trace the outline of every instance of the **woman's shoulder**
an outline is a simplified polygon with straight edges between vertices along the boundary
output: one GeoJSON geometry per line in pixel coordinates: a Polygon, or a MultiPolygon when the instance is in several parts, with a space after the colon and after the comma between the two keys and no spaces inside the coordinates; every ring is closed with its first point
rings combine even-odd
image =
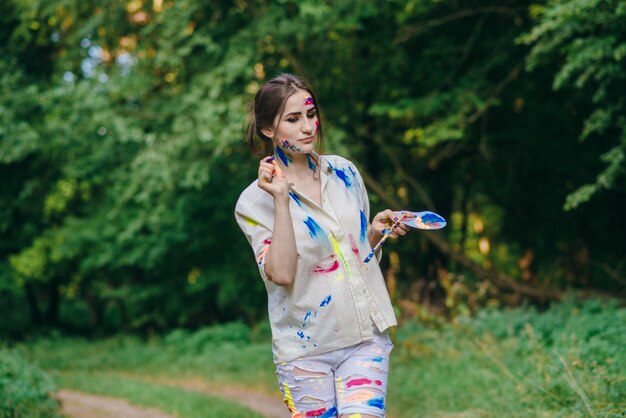
{"type": "Polygon", "coordinates": [[[245,204],[249,206],[253,206],[257,204],[267,204],[267,199],[271,200],[271,196],[263,190],[258,186],[258,180],[256,179],[242,191],[237,201],[236,207],[245,204]]]}
{"type": "Polygon", "coordinates": [[[325,154],[321,156],[322,163],[323,162],[329,164],[334,167],[350,166],[354,167],[355,165],[351,161],[344,157],[337,155],[329,155],[325,154]]]}

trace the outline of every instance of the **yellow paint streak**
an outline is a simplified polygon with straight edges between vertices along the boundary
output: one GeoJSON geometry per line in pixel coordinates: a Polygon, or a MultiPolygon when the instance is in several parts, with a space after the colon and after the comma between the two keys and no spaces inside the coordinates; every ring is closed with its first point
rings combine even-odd
{"type": "Polygon", "coordinates": [[[248,217],[244,216],[242,216],[243,219],[246,223],[247,224],[251,226],[256,226],[260,225],[259,223],[248,217]]]}
{"type": "Polygon", "coordinates": [[[292,413],[296,413],[297,412],[292,397],[290,390],[287,384],[283,383],[284,390],[285,396],[284,400],[287,405],[289,409],[292,413]]]}
{"type": "Polygon", "coordinates": [[[362,415],[358,413],[357,414],[353,414],[348,417],[350,418],[362,418],[362,415]]]}
{"type": "Polygon", "coordinates": [[[343,402],[344,390],[344,386],[342,378],[340,376],[336,377],[336,388],[338,404],[343,402]]]}
{"type": "Polygon", "coordinates": [[[352,275],[351,274],[350,267],[342,252],[338,242],[332,234],[329,234],[329,238],[332,245],[333,249],[336,254],[338,259],[340,260],[344,267],[344,269],[348,276],[352,275]]]}

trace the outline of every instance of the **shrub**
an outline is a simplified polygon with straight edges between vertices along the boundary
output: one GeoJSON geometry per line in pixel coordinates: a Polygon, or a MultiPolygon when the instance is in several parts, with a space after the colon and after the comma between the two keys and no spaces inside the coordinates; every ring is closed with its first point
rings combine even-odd
{"type": "Polygon", "coordinates": [[[58,417],[58,402],[48,396],[54,388],[52,382],[42,371],[26,362],[19,353],[0,347],[0,418],[39,418],[58,417]]]}

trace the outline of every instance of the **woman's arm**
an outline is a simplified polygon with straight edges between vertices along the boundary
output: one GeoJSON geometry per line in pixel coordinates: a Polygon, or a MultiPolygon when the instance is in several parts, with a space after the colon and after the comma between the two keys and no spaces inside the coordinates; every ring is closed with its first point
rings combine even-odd
{"type": "Polygon", "coordinates": [[[260,162],[258,186],[273,196],[275,212],[272,241],[265,258],[264,270],[268,279],[279,286],[287,286],[292,284],[295,278],[297,263],[297,250],[294,231],[289,208],[289,187],[286,177],[271,156],[260,162]]]}
{"type": "Polygon", "coordinates": [[[289,199],[287,194],[287,197],[274,197],[275,217],[272,242],[266,255],[265,272],[269,280],[280,286],[287,286],[292,284],[295,278],[297,263],[297,250],[294,231],[289,209],[289,199]]]}

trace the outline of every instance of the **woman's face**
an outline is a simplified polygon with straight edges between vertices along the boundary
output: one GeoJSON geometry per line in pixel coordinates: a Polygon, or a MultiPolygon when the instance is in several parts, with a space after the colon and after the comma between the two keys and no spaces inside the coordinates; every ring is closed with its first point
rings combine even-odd
{"type": "Polygon", "coordinates": [[[296,154],[307,154],[313,151],[317,138],[317,134],[319,123],[316,107],[311,96],[307,91],[298,89],[294,94],[287,99],[283,113],[277,116],[274,122],[274,127],[272,131],[276,135],[267,135],[275,138],[275,145],[287,153],[296,154]]]}

